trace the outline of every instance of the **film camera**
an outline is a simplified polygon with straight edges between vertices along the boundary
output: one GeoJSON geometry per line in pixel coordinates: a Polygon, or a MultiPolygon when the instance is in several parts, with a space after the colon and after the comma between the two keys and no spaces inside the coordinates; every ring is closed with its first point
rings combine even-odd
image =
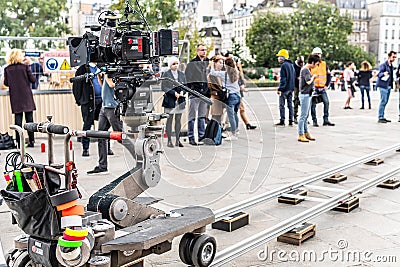
{"type": "MultiPolygon", "coordinates": [[[[70,52],[70,62],[73,67],[78,66],[92,62],[96,62],[102,71],[112,78],[115,83],[115,96],[120,104],[118,111],[120,115],[125,115],[130,106],[134,109],[129,112],[133,115],[145,112],[152,108],[150,89],[140,89],[140,87],[146,88],[145,82],[151,80],[155,71],[159,69],[159,56],[178,55],[178,32],[168,29],[164,29],[154,32],[150,31],[148,25],[141,13],[143,20],[137,21],[128,20],[128,16],[134,12],[127,2],[124,14],[125,20],[121,21],[122,16],[112,11],[107,10],[100,13],[98,20],[100,25],[90,27],[91,31],[87,32],[81,37],[72,37],[68,38],[68,44],[70,52]],[[148,30],[137,29],[136,27],[142,27],[146,25],[148,30]],[[145,68],[151,63],[152,69],[145,68]]],[[[75,77],[71,81],[78,81],[84,79],[88,80],[95,76],[88,74],[83,77],[75,77]]]]}

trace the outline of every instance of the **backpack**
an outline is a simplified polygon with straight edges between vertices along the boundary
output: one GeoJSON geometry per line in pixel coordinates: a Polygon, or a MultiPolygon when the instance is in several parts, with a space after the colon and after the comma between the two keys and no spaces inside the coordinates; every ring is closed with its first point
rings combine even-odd
{"type": "Polygon", "coordinates": [[[11,149],[15,148],[15,144],[13,139],[8,133],[2,134],[0,132],[0,150],[4,150],[11,149]]]}
{"type": "Polygon", "coordinates": [[[220,145],[222,142],[222,128],[220,124],[215,120],[211,119],[207,125],[206,129],[205,130],[205,134],[203,140],[203,142],[207,145],[220,145]]]}

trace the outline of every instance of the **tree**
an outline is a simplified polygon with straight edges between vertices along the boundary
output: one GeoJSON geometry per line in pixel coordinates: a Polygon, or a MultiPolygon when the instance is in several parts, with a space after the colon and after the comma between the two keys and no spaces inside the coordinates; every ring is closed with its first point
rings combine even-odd
{"type": "MultiPolygon", "coordinates": [[[[140,10],[141,9],[147,22],[149,25],[151,30],[156,30],[160,28],[166,27],[167,28],[171,26],[175,21],[179,19],[179,11],[176,7],[176,0],[138,0],[140,7],[130,5],[137,11],[132,17],[136,20],[142,20],[139,14],[140,10]]],[[[119,0],[119,2],[111,5],[110,9],[120,11],[121,14],[124,14],[125,6],[126,8],[125,0],[119,0]]]]}
{"type": "Polygon", "coordinates": [[[256,65],[278,66],[275,57],[276,52],[280,49],[287,49],[291,58],[295,59],[298,55],[302,55],[306,57],[311,53],[313,48],[319,46],[323,51],[323,58],[327,61],[331,68],[335,67],[339,62],[345,62],[349,61],[360,62],[364,60],[369,60],[372,64],[374,63],[373,56],[361,50],[361,48],[348,44],[348,37],[352,31],[352,22],[350,17],[341,16],[338,10],[335,6],[323,2],[316,4],[304,1],[298,3],[298,8],[292,15],[277,15],[270,12],[257,18],[255,22],[250,29],[247,36],[246,43],[249,47],[252,54],[256,61],[256,65]]]}
{"type": "Polygon", "coordinates": [[[251,54],[256,61],[255,65],[258,66],[270,67],[278,65],[275,54],[281,49],[289,49],[293,44],[293,37],[291,33],[291,26],[286,15],[277,14],[268,11],[267,13],[261,14],[257,17],[249,30],[246,39],[246,44],[249,48],[251,54]]]}
{"type": "Polygon", "coordinates": [[[38,0],[34,1],[30,0],[11,0],[7,1],[0,1],[0,35],[5,36],[12,36],[51,37],[61,37],[63,34],[70,33],[70,31],[66,24],[66,21],[61,17],[62,11],[66,11],[65,6],[67,0],[38,0]]]}

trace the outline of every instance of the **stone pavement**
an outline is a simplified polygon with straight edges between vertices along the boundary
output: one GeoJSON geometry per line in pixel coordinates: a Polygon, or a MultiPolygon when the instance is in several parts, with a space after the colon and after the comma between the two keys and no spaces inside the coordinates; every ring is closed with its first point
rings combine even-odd
{"type": "MultiPolygon", "coordinates": [[[[184,137],[184,148],[166,148],[161,160],[162,180],[158,186],[149,190],[145,194],[165,199],[157,207],[167,211],[183,206],[196,205],[204,205],[216,210],[283,185],[293,182],[397,143],[400,125],[397,121],[398,115],[398,92],[393,92],[387,108],[387,118],[392,119],[392,123],[384,124],[377,124],[378,92],[372,92],[372,110],[360,110],[360,92],[356,92],[356,98],[352,102],[352,110],[343,110],[347,94],[340,91],[330,91],[329,96],[331,101],[330,120],[336,123],[335,127],[310,127],[310,132],[318,141],[304,144],[297,142],[297,127],[287,127],[274,128],[273,123],[279,121],[278,106],[278,98],[275,92],[267,91],[251,91],[245,98],[248,105],[247,112],[252,122],[258,126],[257,130],[247,131],[240,125],[239,140],[233,143],[225,142],[219,147],[206,146],[196,147],[188,145],[184,137]]],[[[299,247],[280,243],[274,240],[232,261],[228,266],[400,266],[400,194],[396,191],[374,188],[361,195],[360,207],[348,214],[333,212],[328,212],[312,220],[317,225],[316,236],[299,247]],[[295,260],[304,250],[317,252],[318,259],[295,260]],[[351,256],[359,252],[369,256],[359,260],[351,256]],[[338,248],[338,244],[347,246],[343,249],[338,248]],[[393,263],[378,263],[385,260],[393,263]]],[[[251,224],[229,234],[208,227],[207,232],[216,238],[219,250],[226,248],[316,204],[306,201],[296,206],[280,205],[274,200],[248,210],[251,224]]],[[[74,141],[75,161],[79,171],[79,182],[84,196],[81,202],[85,203],[95,191],[129,169],[135,163],[119,143],[111,143],[115,156],[109,157],[109,174],[91,176],[85,174],[97,164],[97,144],[91,143],[89,158],[81,158],[81,145],[74,141]]],[[[347,170],[348,180],[335,187],[349,188],[398,166],[400,155],[393,152],[384,157],[385,163],[376,167],[360,165],[347,170]]],[[[3,228],[0,238],[5,252],[12,247],[12,239],[20,233],[19,228],[11,224],[10,214],[7,207],[4,203],[0,208],[0,222],[3,228]]],[[[179,259],[178,250],[179,238],[174,238],[172,251],[161,255],[152,255],[146,258],[146,266],[184,266],[179,259]]],[[[46,140],[38,138],[36,147],[27,149],[37,162],[46,162],[48,155],[40,153],[40,143],[46,140]]],[[[63,162],[62,139],[55,139],[56,162],[63,162]]],[[[0,162],[0,169],[3,170],[5,157],[8,151],[1,151],[0,162]]],[[[322,103],[316,107],[320,124],[322,124],[322,103]]],[[[1,179],[0,188],[4,188],[5,182],[1,179]]],[[[322,196],[318,193],[311,193],[312,196],[322,196]]],[[[323,182],[317,182],[316,185],[324,186],[323,182]]]]}

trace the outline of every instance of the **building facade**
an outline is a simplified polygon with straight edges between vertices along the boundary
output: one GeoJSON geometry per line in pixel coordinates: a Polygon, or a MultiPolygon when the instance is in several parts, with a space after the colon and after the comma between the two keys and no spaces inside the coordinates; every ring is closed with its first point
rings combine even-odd
{"type": "Polygon", "coordinates": [[[369,30],[368,32],[370,19],[366,0],[336,0],[336,5],[339,10],[341,16],[349,16],[353,22],[352,33],[348,36],[348,40],[350,44],[361,47],[365,52],[369,52],[369,30]]]}
{"type": "MultiPolygon", "coordinates": [[[[393,51],[400,52],[400,0],[369,0],[368,6],[371,17],[370,28],[370,44],[369,51],[377,55],[377,64],[380,64],[387,60],[387,56],[388,52],[393,51]]],[[[396,65],[399,65],[400,61],[398,57],[396,65]]]]}

